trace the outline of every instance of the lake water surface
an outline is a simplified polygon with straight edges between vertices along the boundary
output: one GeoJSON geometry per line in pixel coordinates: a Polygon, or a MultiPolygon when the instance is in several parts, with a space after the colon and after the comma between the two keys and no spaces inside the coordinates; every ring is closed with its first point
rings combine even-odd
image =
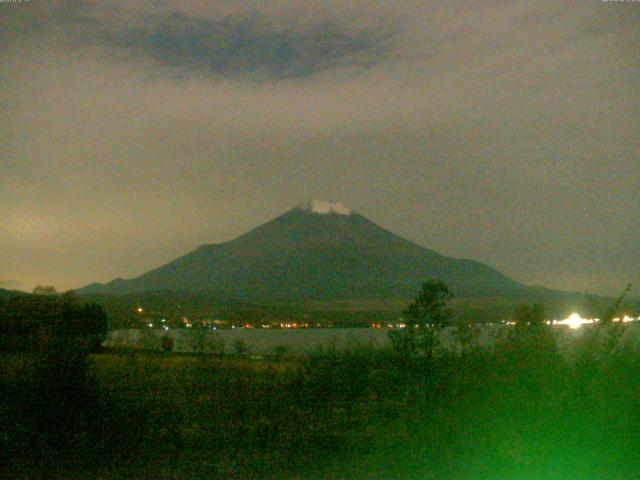
{"type": "MultiPolygon", "coordinates": [[[[219,330],[171,329],[165,332],[161,329],[152,329],[144,330],[132,329],[116,330],[109,333],[103,346],[110,347],[134,347],[160,350],[163,336],[171,337],[174,341],[174,352],[193,352],[195,344],[200,351],[220,351],[220,346],[224,345],[224,353],[234,353],[234,346],[239,340],[246,346],[248,354],[259,355],[273,354],[277,348],[283,348],[287,354],[302,355],[316,352],[322,349],[335,349],[340,351],[356,347],[384,348],[390,345],[388,329],[362,328],[296,329],[246,329],[239,328],[219,330]]],[[[498,339],[507,333],[506,329],[513,328],[502,325],[481,325],[472,343],[478,349],[491,350],[498,339]]],[[[591,327],[583,327],[575,330],[559,326],[553,328],[560,351],[565,354],[570,355],[576,340],[591,327]]],[[[439,348],[452,352],[460,352],[462,347],[453,327],[442,332],[438,339],[439,348]]],[[[627,348],[640,349],[640,321],[626,326],[621,343],[627,348]]]]}

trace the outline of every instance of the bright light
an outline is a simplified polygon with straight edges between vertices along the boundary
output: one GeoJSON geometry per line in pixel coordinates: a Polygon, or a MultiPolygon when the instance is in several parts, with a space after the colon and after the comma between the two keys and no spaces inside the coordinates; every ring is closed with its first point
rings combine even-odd
{"type": "Polygon", "coordinates": [[[633,318],[628,316],[629,315],[625,315],[621,318],[619,317],[613,318],[612,322],[621,322],[626,323],[631,322],[637,320],[633,318]]]}
{"type": "Polygon", "coordinates": [[[583,322],[579,314],[575,313],[572,313],[565,321],[568,326],[573,329],[576,329],[582,326],[583,322]]]}
{"type": "Polygon", "coordinates": [[[595,319],[585,319],[581,317],[578,313],[572,313],[569,317],[556,323],[560,325],[566,325],[570,327],[568,328],[574,329],[579,329],[582,325],[586,324],[590,324],[594,323],[595,319]]]}
{"type": "Polygon", "coordinates": [[[143,313],[143,309],[142,307],[138,307],[137,310],[138,313],[143,313]]]}

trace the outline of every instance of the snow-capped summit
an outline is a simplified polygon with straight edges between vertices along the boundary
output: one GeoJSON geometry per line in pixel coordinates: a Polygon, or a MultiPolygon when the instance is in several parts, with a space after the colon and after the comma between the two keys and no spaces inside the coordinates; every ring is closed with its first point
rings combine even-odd
{"type": "Polygon", "coordinates": [[[330,201],[315,199],[313,201],[303,204],[299,208],[303,210],[307,210],[313,213],[323,214],[327,214],[332,213],[342,215],[348,215],[352,214],[352,210],[347,207],[339,202],[330,201]]]}

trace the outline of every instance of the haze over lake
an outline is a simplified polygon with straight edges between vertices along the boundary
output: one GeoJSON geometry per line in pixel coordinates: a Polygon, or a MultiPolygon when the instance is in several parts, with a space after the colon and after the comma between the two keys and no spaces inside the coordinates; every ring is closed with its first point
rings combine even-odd
{"type": "MultiPolygon", "coordinates": [[[[284,347],[283,353],[291,355],[307,355],[329,350],[342,351],[361,348],[381,349],[390,347],[389,329],[383,328],[262,329],[233,328],[229,329],[207,330],[204,335],[210,343],[200,341],[199,353],[212,353],[216,348],[213,343],[223,341],[225,354],[234,354],[234,344],[240,340],[245,344],[248,355],[273,355],[279,348],[284,347]]],[[[174,351],[186,353],[194,352],[194,332],[188,329],[171,329],[167,331],[156,329],[144,332],[139,329],[126,329],[111,331],[103,345],[112,348],[139,348],[160,351],[163,337],[168,336],[175,340],[174,351]]],[[[467,346],[489,351],[495,346],[496,340],[504,336],[509,327],[502,325],[479,325],[471,346],[467,346]]],[[[570,354],[576,339],[580,337],[589,326],[578,329],[572,329],[566,326],[559,326],[554,328],[557,340],[565,354],[570,354]]],[[[452,328],[440,334],[440,348],[450,352],[458,353],[463,349],[452,328]]],[[[640,322],[634,322],[625,332],[623,343],[631,348],[640,350],[640,322]]]]}

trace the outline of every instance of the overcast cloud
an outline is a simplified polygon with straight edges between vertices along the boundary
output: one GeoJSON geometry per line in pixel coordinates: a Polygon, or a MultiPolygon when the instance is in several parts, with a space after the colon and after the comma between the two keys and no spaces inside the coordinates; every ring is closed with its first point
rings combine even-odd
{"type": "Polygon", "coordinates": [[[202,244],[228,240],[314,197],[336,199],[384,227],[443,254],[485,261],[518,281],[569,290],[617,293],[630,281],[640,286],[640,54],[640,4],[593,1],[508,2],[500,0],[438,2],[338,1],[46,1],[34,0],[22,4],[0,3],[0,276],[25,289],[42,282],[64,289],[141,274],[202,244]]]}

